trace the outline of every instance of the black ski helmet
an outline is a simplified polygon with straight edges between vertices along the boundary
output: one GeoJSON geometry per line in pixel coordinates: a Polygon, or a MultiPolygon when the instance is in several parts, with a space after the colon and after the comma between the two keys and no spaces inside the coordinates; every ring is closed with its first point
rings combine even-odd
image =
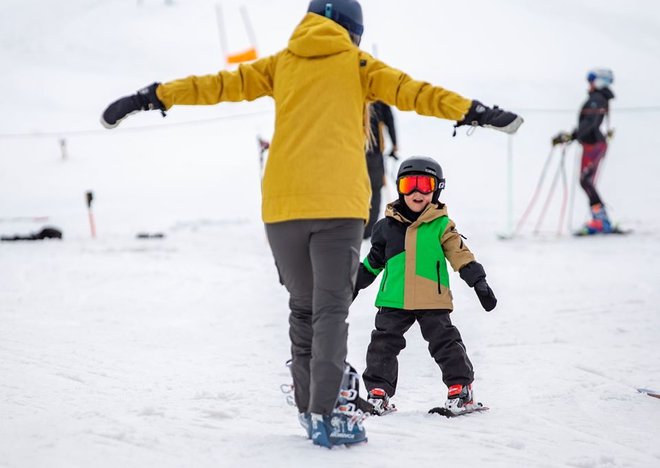
{"type": "Polygon", "coordinates": [[[309,5],[308,12],[314,13],[328,18],[334,21],[343,27],[348,31],[352,41],[355,45],[359,45],[364,28],[363,25],[363,19],[361,6],[359,2],[355,0],[312,0],[309,5]]]}
{"type": "MultiPolygon", "coordinates": [[[[408,175],[432,175],[436,180],[436,189],[433,195],[432,202],[437,203],[441,192],[445,185],[445,181],[442,169],[438,162],[429,157],[421,156],[414,156],[408,158],[401,162],[397,175],[397,187],[399,178],[408,175]]],[[[403,195],[399,194],[400,199],[403,199],[403,195]]]]}

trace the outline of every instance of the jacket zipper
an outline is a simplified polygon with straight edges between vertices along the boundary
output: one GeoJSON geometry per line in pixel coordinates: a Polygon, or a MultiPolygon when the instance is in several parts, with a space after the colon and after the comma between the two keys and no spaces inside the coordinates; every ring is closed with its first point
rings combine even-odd
{"type": "Polygon", "coordinates": [[[437,261],[436,264],[437,275],[438,281],[437,280],[438,288],[438,293],[441,294],[442,294],[441,284],[440,265],[440,261],[437,261]]]}

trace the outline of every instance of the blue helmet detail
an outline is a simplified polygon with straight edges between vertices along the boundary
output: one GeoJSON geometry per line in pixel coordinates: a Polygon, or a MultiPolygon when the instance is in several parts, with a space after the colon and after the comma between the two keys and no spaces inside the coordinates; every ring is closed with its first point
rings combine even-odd
{"type": "Polygon", "coordinates": [[[608,69],[593,69],[588,72],[587,77],[587,81],[592,84],[597,89],[602,89],[608,87],[613,84],[614,80],[614,76],[612,70],[608,69]]]}

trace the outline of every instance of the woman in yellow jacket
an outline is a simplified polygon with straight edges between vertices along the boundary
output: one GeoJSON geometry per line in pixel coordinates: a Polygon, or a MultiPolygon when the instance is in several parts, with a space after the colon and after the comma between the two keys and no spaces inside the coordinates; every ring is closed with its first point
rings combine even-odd
{"type": "Polygon", "coordinates": [[[290,294],[290,332],[295,398],[301,421],[316,444],[328,446],[366,441],[364,430],[354,412],[353,392],[337,392],[355,380],[345,364],[347,349],[347,316],[359,261],[359,250],[365,222],[369,217],[370,185],[364,156],[366,109],[369,102],[380,100],[401,110],[458,121],[457,125],[479,125],[513,133],[523,121],[519,116],[496,107],[492,109],[445,89],[415,80],[364,52],[358,47],[363,28],[361,7],[356,0],[312,0],[306,15],[294,31],[286,48],[274,55],[240,66],[235,72],[223,71],[211,75],[190,77],[161,84],[155,83],[111,104],[102,115],[102,125],[112,129],[127,115],[140,110],[166,110],[175,105],[208,105],[231,101],[251,101],[268,95],[275,100],[275,129],[263,181],[262,215],[272,252],[283,283],[290,294]],[[341,428],[330,425],[331,413],[335,422],[342,421],[341,428]]]}

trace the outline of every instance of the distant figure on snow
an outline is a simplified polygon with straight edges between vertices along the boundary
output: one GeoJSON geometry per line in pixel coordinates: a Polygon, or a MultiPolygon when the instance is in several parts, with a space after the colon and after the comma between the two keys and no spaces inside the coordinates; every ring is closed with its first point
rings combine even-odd
{"type": "Polygon", "coordinates": [[[607,149],[607,141],[614,133],[609,127],[605,135],[600,130],[601,125],[606,118],[609,120],[609,101],[615,97],[609,86],[614,82],[613,71],[606,69],[597,69],[588,72],[587,79],[589,86],[589,95],[579,114],[578,127],[570,133],[562,131],[552,139],[553,145],[564,144],[576,140],[584,147],[581,161],[580,184],[588,197],[591,213],[591,218],[582,229],[581,234],[611,233],[614,228],[608,216],[603,202],[595,186],[596,175],[600,164],[605,156],[607,149]]]}

